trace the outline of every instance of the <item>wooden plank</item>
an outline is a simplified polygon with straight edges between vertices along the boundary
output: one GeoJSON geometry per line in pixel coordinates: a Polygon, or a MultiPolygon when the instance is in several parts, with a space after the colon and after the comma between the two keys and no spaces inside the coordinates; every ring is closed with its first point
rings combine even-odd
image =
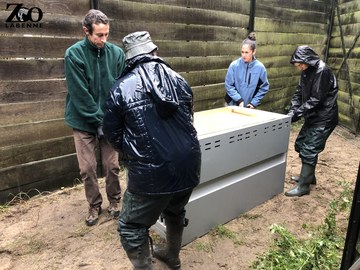
{"type": "MultiPolygon", "coordinates": [[[[262,59],[266,57],[285,56],[285,55],[289,57],[289,62],[291,56],[299,44],[293,45],[285,44],[281,45],[281,44],[276,45],[270,44],[272,45],[262,45],[257,47],[257,51],[256,54],[259,59],[262,59]]],[[[311,46],[320,56],[322,51],[323,47],[322,45],[313,44],[309,44],[307,45],[311,46]]]]}
{"type": "Polygon", "coordinates": [[[61,156],[54,158],[20,165],[4,169],[0,169],[0,201],[4,202],[9,200],[14,196],[21,192],[26,193],[29,197],[36,195],[36,192],[48,192],[63,186],[71,186],[79,183],[79,172],[77,162],[76,154],[68,154],[70,155],[61,156]]]}
{"type": "MultiPolygon", "coordinates": [[[[59,38],[37,37],[21,37],[15,36],[10,39],[10,38],[4,36],[0,36],[0,42],[2,45],[0,51],[3,57],[24,57],[47,58],[62,58],[66,49],[79,40],[70,38],[59,38]],[[41,44],[40,48],[37,46],[41,44]]],[[[197,41],[181,41],[171,40],[167,41],[159,40],[153,40],[159,48],[159,55],[162,57],[173,56],[175,55],[180,57],[201,56],[230,55],[232,51],[239,52],[239,42],[209,41],[210,42],[197,41]]]]}
{"type": "Polygon", "coordinates": [[[356,83],[360,84],[360,71],[350,71],[350,81],[356,83]]]}
{"type": "Polygon", "coordinates": [[[354,95],[360,95],[360,81],[355,82],[352,81],[350,82],[353,94],[354,95]]]}
{"type": "Polygon", "coordinates": [[[257,44],[259,48],[264,45],[294,45],[294,47],[298,46],[299,44],[299,40],[301,40],[303,45],[304,44],[313,44],[322,45],[324,41],[324,35],[323,33],[319,34],[311,33],[291,33],[271,32],[257,32],[256,34],[257,40],[257,44]]]}
{"type": "Polygon", "coordinates": [[[340,113],[339,114],[339,121],[340,125],[348,129],[353,132],[355,132],[356,128],[354,125],[353,120],[348,116],[344,114],[340,113]]]}
{"type": "MultiPolygon", "coordinates": [[[[338,37],[332,37],[330,41],[330,53],[334,53],[334,51],[337,55],[340,51],[342,54],[342,42],[340,36],[338,37]]],[[[355,39],[355,36],[343,36],[345,47],[347,50],[352,47],[355,39]]],[[[355,47],[353,50],[353,53],[355,53],[359,54],[360,49],[355,47]]]]}
{"type": "MultiPolygon", "coordinates": [[[[343,52],[341,48],[331,48],[329,51],[329,58],[341,58],[341,60],[344,56],[343,52]]],[[[355,46],[355,48],[351,50],[349,57],[352,58],[359,58],[360,56],[360,47],[356,48],[355,46]]],[[[345,53],[346,56],[349,50],[347,46],[345,53]]]]}
{"type": "Polygon", "coordinates": [[[278,0],[263,0],[260,2],[264,5],[268,5],[269,6],[285,8],[299,10],[315,11],[320,12],[327,13],[330,7],[330,3],[327,3],[329,2],[325,0],[315,1],[298,1],[278,0]]]}
{"type": "Polygon", "coordinates": [[[273,89],[275,88],[270,89],[266,96],[267,98],[267,100],[272,101],[274,100],[286,98],[291,99],[296,89],[291,86],[287,86],[289,87],[284,87],[273,89]]]}
{"type": "MultiPolygon", "coordinates": [[[[127,0],[125,1],[119,1],[120,6],[123,2],[127,2],[148,3],[152,4],[154,3],[162,5],[177,6],[190,8],[203,9],[213,10],[220,11],[225,11],[243,14],[249,14],[249,5],[250,5],[249,1],[227,0],[191,0],[193,1],[185,0],[157,0],[156,2],[153,0],[127,0]]],[[[107,5],[113,1],[111,0],[102,0],[101,5],[101,9],[108,10],[107,5]]]]}
{"type": "Polygon", "coordinates": [[[64,57],[65,50],[79,40],[76,38],[67,38],[47,37],[31,36],[33,37],[25,36],[13,36],[10,38],[7,36],[0,35],[0,42],[2,45],[0,48],[0,53],[3,58],[21,57],[28,58],[32,57],[35,58],[60,58],[64,57]]]}
{"type": "Polygon", "coordinates": [[[350,97],[348,92],[340,91],[338,93],[338,101],[342,101],[344,103],[348,104],[352,103],[352,105],[356,108],[360,108],[360,93],[353,93],[351,101],[350,102],[350,97]]]}
{"type": "Polygon", "coordinates": [[[75,153],[75,148],[74,144],[73,135],[69,136],[58,138],[40,141],[24,145],[20,145],[0,148],[0,168],[4,168],[36,161],[65,155],[75,153]]]}
{"type": "MultiPolygon", "coordinates": [[[[4,23],[2,30],[3,33],[21,35],[23,34],[28,35],[34,35],[55,36],[59,37],[60,36],[71,36],[76,37],[80,39],[83,37],[82,26],[82,17],[62,14],[58,14],[44,13],[42,20],[36,23],[21,23],[17,22],[9,23],[4,23]],[[61,29],[61,31],[58,30],[61,29]]],[[[0,11],[0,17],[5,18],[9,16],[9,12],[5,11],[0,11]]],[[[84,16],[86,12],[85,10],[84,16]]]]}
{"type": "MultiPolygon", "coordinates": [[[[353,71],[355,72],[350,71],[349,73],[344,69],[342,69],[337,76],[338,80],[345,80],[347,83],[348,79],[349,78],[350,78],[350,82],[354,84],[353,87],[355,89],[359,89],[360,79],[360,72],[353,71]]],[[[338,70],[334,70],[334,71],[337,75],[338,70]]]]}
{"type": "Polygon", "coordinates": [[[52,100],[65,99],[67,91],[65,79],[57,79],[53,80],[39,80],[19,81],[15,80],[11,81],[0,81],[0,104],[8,103],[23,102],[40,101],[38,100],[47,101],[52,100]]]}
{"type": "Polygon", "coordinates": [[[307,22],[298,22],[288,21],[276,19],[261,18],[255,17],[255,31],[260,32],[258,31],[265,32],[272,32],[295,33],[310,33],[321,34],[325,35],[327,30],[327,26],[326,24],[307,22]]]}
{"type": "Polygon", "coordinates": [[[345,103],[340,100],[338,100],[338,108],[339,112],[347,115],[350,117],[350,105],[347,103],[345,103]]]}
{"type": "Polygon", "coordinates": [[[53,119],[56,119],[64,117],[65,99],[60,100],[34,102],[18,103],[0,104],[0,115],[3,115],[0,119],[0,126],[7,125],[11,125],[30,122],[35,122],[53,119]]]}
{"type": "Polygon", "coordinates": [[[279,113],[284,114],[285,112],[285,108],[289,105],[290,101],[290,98],[284,98],[277,100],[270,100],[265,97],[262,104],[258,107],[258,109],[267,111],[279,113]]]}
{"type": "Polygon", "coordinates": [[[17,145],[24,145],[45,140],[67,136],[72,135],[72,130],[65,124],[64,119],[55,119],[53,120],[45,121],[29,123],[13,125],[0,126],[0,147],[12,146],[17,145]]]}
{"type": "MultiPolygon", "coordinates": [[[[359,32],[360,30],[360,23],[353,23],[355,24],[342,25],[342,32],[344,36],[349,35],[354,35],[354,34],[359,32]]],[[[336,23],[334,23],[334,27],[332,33],[332,35],[340,36],[340,32],[339,27],[336,23]]]]}
{"type": "Polygon", "coordinates": [[[159,57],[168,57],[175,56],[179,57],[212,56],[224,56],[233,55],[233,52],[239,52],[239,42],[233,42],[211,41],[207,42],[197,41],[159,41],[161,40],[155,42],[159,49],[159,57]]]}
{"type": "Polygon", "coordinates": [[[358,11],[342,14],[340,16],[341,25],[355,24],[360,22],[360,10],[356,10],[358,11]]]}
{"type": "Polygon", "coordinates": [[[24,60],[10,59],[0,59],[0,74],[2,74],[2,78],[7,78],[5,79],[9,81],[14,80],[18,80],[20,76],[22,80],[28,80],[51,79],[59,79],[64,78],[64,63],[63,59],[28,59],[24,60]]]}
{"type": "Polygon", "coordinates": [[[339,11],[340,9],[340,14],[342,14],[354,12],[359,11],[359,5],[357,1],[352,1],[341,3],[341,1],[338,1],[339,11]]]}
{"type": "Polygon", "coordinates": [[[291,87],[295,90],[299,80],[299,76],[298,74],[294,74],[291,76],[268,78],[270,85],[270,89],[284,88],[291,87]]]}
{"type": "Polygon", "coordinates": [[[187,58],[181,57],[169,57],[164,59],[175,71],[180,72],[200,71],[207,70],[223,69],[227,69],[230,64],[233,60],[237,58],[236,56],[211,56],[207,57],[191,57],[187,58]]]}
{"type": "Polygon", "coordinates": [[[288,66],[284,67],[275,67],[267,68],[267,73],[269,78],[287,77],[288,78],[292,76],[295,72],[293,67],[290,63],[288,66]]]}
{"type": "Polygon", "coordinates": [[[228,69],[220,69],[218,70],[211,70],[201,71],[189,72],[185,73],[183,72],[178,73],[183,76],[188,83],[192,86],[199,86],[204,85],[215,84],[224,82],[225,77],[227,70],[228,69]]]}
{"type": "Polygon", "coordinates": [[[144,30],[149,32],[155,42],[159,42],[156,40],[167,40],[174,41],[178,40],[191,41],[200,41],[204,42],[209,41],[241,41],[246,37],[247,33],[245,26],[235,27],[214,26],[204,25],[194,25],[167,23],[159,23],[155,21],[150,21],[145,23],[142,21],[132,21],[117,21],[112,23],[111,30],[111,41],[115,43],[116,41],[121,39],[128,34],[135,31],[140,31],[144,30]]]}
{"type": "Polygon", "coordinates": [[[208,99],[206,100],[200,101],[195,104],[194,103],[194,108],[195,112],[200,111],[217,108],[224,107],[224,100],[222,99],[208,99]]]}
{"type": "Polygon", "coordinates": [[[339,91],[338,92],[338,101],[342,101],[344,103],[349,103],[349,94],[347,92],[339,91]]]}
{"type": "MultiPolygon", "coordinates": [[[[89,0],[79,0],[75,1],[67,0],[53,0],[49,1],[39,0],[32,0],[30,3],[28,2],[23,3],[23,6],[29,9],[35,7],[40,8],[44,14],[44,15],[48,13],[53,14],[58,14],[75,15],[84,16],[89,9],[90,9],[90,5],[89,0]]],[[[14,1],[0,0],[0,10],[5,11],[9,14],[6,18],[10,15],[14,8],[14,6],[12,6],[7,9],[7,4],[13,4],[10,2],[22,3],[21,1],[14,1]]]]}
{"type": "Polygon", "coordinates": [[[337,83],[338,82],[339,91],[342,91],[347,93],[349,92],[348,89],[348,81],[346,80],[338,79],[337,83]]]}
{"type": "Polygon", "coordinates": [[[209,85],[192,87],[192,88],[194,95],[194,100],[195,104],[204,101],[211,99],[215,100],[216,99],[222,99],[222,101],[225,94],[225,87],[224,83],[219,83],[217,84],[209,85]]]}
{"type": "Polygon", "coordinates": [[[210,25],[233,27],[247,26],[249,19],[248,15],[243,15],[238,13],[221,11],[217,10],[212,10],[200,8],[191,8],[178,6],[159,4],[158,0],[151,3],[141,3],[133,1],[108,1],[105,6],[102,3],[102,10],[110,17],[116,18],[121,18],[121,21],[125,21],[140,22],[144,24],[144,22],[154,22],[155,17],[157,23],[173,23],[201,25],[211,26],[210,25]]]}
{"type": "MultiPolygon", "coordinates": [[[[354,58],[348,58],[346,62],[347,65],[349,69],[350,70],[354,72],[355,71],[356,73],[356,71],[360,72],[360,59],[354,58]]],[[[332,57],[333,58],[329,58],[328,61],[329,66],[330,66],[337,70],[339,69],[341,64],[342,64],[343,60],[342,58],[332,57]]]]}
{"type": "Polygon", "coordinates": [[[284,56],[273,56],[263,57],[261,58],[257,57],[258,60],[262,62],[267,69],[269,68],[284,67],[291,67],[290,60],[291,56],[287,55],[282,55],[284,56]]]}
{"type": "Polygon", "coordinates": [[[264,4],[261,2],[256,2],[256,17],[270,18],[271,19],[276,18],[281,20],[301,22],[305,22],[322,23],[322,24],[327,23],[328,15],[327,13],[311,10],[295,10],[295,9],[276,6],[264,4]]]}

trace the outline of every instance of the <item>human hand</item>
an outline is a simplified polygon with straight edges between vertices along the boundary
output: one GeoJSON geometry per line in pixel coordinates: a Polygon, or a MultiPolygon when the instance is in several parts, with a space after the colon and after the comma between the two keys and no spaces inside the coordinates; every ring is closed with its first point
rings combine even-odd
{"type": "Polygon", "coordinates": [[[245,107],[252,109],[256,108],[251,104],[249,104],[245,107]]]}
{"type": "Polygon", "coordinates": [[[239,107],[244,107],[244,102],[241,102],[239,105],[239,107]]]}
{"type": "Polygon", "coordinates": [[[295,115],[293,111],[289,111],[291,112],[287,113],[287,116],[291,117],[291,123],[293,123],[299,120],[300,118],[295,115]]]}
{"type": "Polygon", "coordinates": [[[97,129],[97,136],[99,140],[104,138],[103,127],[101,126],[100,125],[97,129]]]}

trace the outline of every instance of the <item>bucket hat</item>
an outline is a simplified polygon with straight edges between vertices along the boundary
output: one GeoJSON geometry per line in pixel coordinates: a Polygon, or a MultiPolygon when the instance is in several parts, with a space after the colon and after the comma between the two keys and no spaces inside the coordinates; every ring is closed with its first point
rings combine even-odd
{"type": "Polygon", "coordinates": [[[138,31],[129,34],[123,38],[122,42],[124,46],[125,52],[126,60],[128,60],[136,56],[149,53],[158,48],[157,47],[154,43],[153,43],[149,33],[146,31],[138,31]]]}

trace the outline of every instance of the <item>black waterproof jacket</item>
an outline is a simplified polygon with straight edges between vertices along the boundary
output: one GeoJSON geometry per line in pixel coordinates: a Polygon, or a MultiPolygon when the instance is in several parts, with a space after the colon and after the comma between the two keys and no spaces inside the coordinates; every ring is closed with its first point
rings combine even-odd
{"type": "Polygon", "coordinates": [[[337,125],[338,121],[338,108],[337,104],[338,88],[336,79],[332,72],[312,49],[309,46],[306,45],[297,47],[291,58],[290,63],[304,63],[310,66],[302,72],[300,80],[293,97],[291,101],[291,107],[288,115],[292,117],[292,122],[299,120],[303,115],[305,122],[305,126],[310,127],[323,127],[321,126],[331,127],[337,125]]]}
{"type": "Polygon", "coordinates": [[[117,80],[110,93],[105,105],[104,125],[103,127],[105,135],[109,141],[120,154],[123,163],[127,170],[127,189],[133,193],[154,195],[155,194],[170,194],[193,188],[198,185],[200,176],[201,154],[197,133],[193,125],[193,92],[185,80],[168,66],[161,58],[149,55],[141,55],[129,60],[122,76],[117,80]]]}

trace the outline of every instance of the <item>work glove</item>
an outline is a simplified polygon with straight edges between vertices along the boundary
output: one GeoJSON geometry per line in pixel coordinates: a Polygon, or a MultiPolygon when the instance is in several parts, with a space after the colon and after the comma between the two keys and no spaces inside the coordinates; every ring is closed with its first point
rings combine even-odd
{"type": "Polygon", "coordinates": [[[97,136],[99,140],[104,138],[103,127],[104,126],[99,126],[97,129],[97,136]]]}

